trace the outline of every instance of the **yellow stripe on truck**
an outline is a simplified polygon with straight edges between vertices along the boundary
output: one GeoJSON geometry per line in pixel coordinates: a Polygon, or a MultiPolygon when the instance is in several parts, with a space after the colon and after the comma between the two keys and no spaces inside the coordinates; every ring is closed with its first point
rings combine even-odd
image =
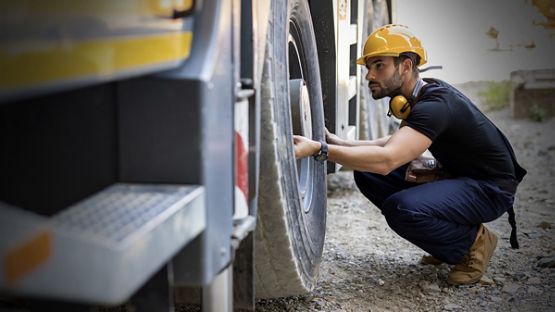
{"type": "Polygon", "coordinates": [[[100,77],[104,78],[113,76],[119,72],[155,66],[161,64],[183,60],[189,56],[192,39],[192,32],[176,32],[146,36],[105,38],[85,41],[67,42],[55,42],[33,43],[33,47],[0,46],[0,91],[9,91],[15,89],[80,78],[100,77]]]}
{"type": "Polygon", "coordinates": [[[23,276],[32,271],[47,261],[51,254],[52,244],[52,236],[50,232],[45,231],[38,234],[34,237],[20,245],[10,250],[8,250],[4,257],[4,277],[8,285],[12,285],[23,276]]]}
{"type": "Polygon", "coordinates": [[[60,16],[79,16],[83,15],[92,16],[96,16],[104,14],[127,14],[149,16],[171,17],[174,10],[181,11],[186,11],[192,9],[193,5],[193,0],[105,0],[85,1],[67,0],[51,0],[47,1],[27,0],[0,0],[0,7],[6,12],[16,12],[19,14],[23,14],[28,17],[44,17],[45,15],[60,16]]]}

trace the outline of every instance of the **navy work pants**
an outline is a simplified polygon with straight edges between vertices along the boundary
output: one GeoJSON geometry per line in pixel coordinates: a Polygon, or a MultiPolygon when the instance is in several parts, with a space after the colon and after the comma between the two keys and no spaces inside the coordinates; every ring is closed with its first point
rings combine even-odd
{"type": "Polygon", "coordinates": [[[404,179],[406,164],[385,176],[373,173],[354,171],[354,179],[361,192],[380,209],[389,225],[396,233],[424,250],[436,258],[450,264],[459,263],[468,252],[476,237],[479,224],[491,221],[499,217],[513,205],[514,194],[502,190],[492,182],[463,177],[436,181],[423,184],[408,183],[404,179]]]}

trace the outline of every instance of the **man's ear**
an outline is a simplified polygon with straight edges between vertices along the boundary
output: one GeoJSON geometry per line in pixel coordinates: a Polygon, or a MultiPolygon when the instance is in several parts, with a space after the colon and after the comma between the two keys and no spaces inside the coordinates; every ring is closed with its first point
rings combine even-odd
{"type": "Polygon", "coordinates": [[[405,73],[409,74],[412,73],[412,62],[409,58],[405,58],[402,62],[402,71],[403,75],[405,73]]]}

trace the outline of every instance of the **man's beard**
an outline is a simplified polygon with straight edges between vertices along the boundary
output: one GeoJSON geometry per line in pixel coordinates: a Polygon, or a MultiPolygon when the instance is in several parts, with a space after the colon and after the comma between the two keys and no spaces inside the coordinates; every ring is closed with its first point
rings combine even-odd
{"type": "Polygon", "coordinates": [[[394,75],[389,79],[383,83],[379,85],[380,89],[373,91],[370,87],[373,84],[377,84],[377,82],[369,82],[369,88],[373,98],[376,100],[386,97],[393,97],[400,94],[401,92],[400,90],[402,85],[402,81],[399,73],[396,67],[394,75]]]}

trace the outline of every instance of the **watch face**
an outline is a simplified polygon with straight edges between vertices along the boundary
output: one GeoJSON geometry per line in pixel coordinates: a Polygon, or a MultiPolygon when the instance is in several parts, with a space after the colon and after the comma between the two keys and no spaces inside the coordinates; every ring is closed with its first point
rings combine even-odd
{"type": "Polygon", "coordinates": [[[320,153],[314,156],[315,160],[319,161],[323,161],[327,160],[327,154],[325,153],[320,153]]]}

